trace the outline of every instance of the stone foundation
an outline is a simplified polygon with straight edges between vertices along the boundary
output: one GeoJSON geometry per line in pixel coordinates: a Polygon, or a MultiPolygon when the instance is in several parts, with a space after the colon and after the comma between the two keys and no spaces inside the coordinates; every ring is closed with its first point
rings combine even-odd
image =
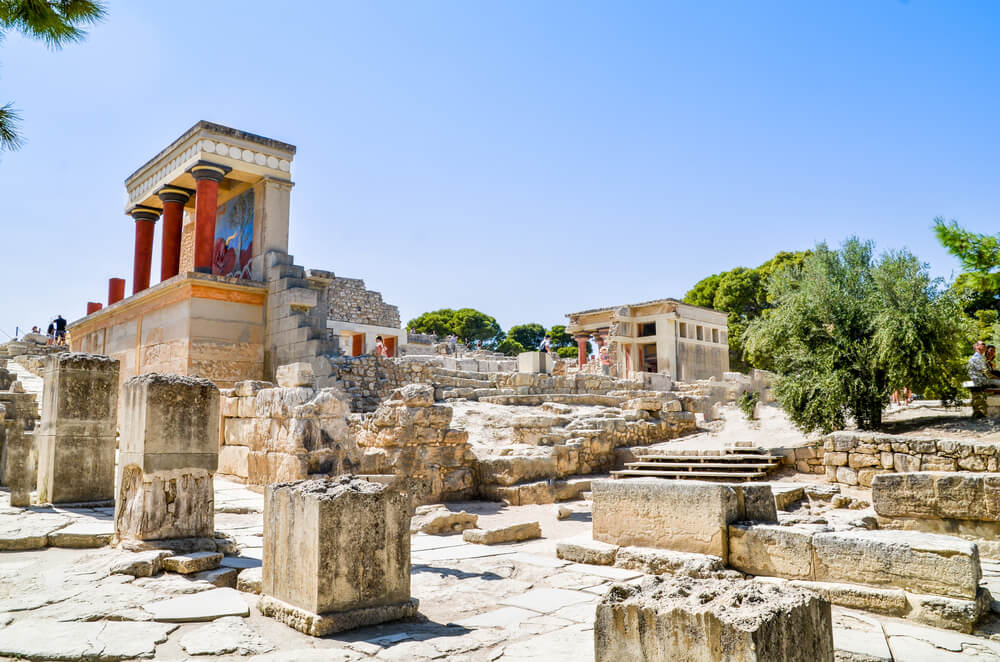
{"type": "Polygon", "coordinates": [[[315,636],[410,615],[415,611],[415,602],[410,600],[410,569],[409,500],[403,494],[380,484],[348,476],[335,479],[303,481],[273,485],[268,489],[265,501],[261,611],[301,631],[315,636]]]}
{"type": "Polygon", "coordinates": [[[615,585],[598,604],[594,629],[596,662],[683,660],[687,662],[834,662],[834,650],[830,604],[813,593],[793,587],[770,585],[753,581],[671,578],[649,577],[639,586],[615,585]]]}
{"type": "Polygon", "coordinates": [[[40,503],[61,503],[111,500],[114,496],[115,458],[119,369],[119,360],[99,355],[63,352],[46,357],[41,425],[37,438],[39,456],[37,485],[40,503]]]}

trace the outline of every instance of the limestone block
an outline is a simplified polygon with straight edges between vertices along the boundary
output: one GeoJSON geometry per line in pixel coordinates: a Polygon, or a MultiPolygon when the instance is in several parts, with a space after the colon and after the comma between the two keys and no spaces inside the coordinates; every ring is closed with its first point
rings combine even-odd
{"type": "Polygon", "coordinates": [[[235,417],[239,416],[238,409],[240,398],[237,397],[227,396],[220,398],[220,414],[224,417],[235,417]]]}
{"type": "Polygon", "coordinates": [[[903,453],[895,453],[893,467],[896,472],[914,472],[920,470],[920,460],[918,456],[911,455],[903,453]]]}
{"type": "Polygon", "coordinates": [[[315,393],[313,389],[308,387],[292,387],[290,388],[269,388],[260,390],[255,397],[254,411],[252,415],[259,418],[285,419],[294,417],[296,407],[306,403],[313,398],[315,393]]]}
{"type": "MultiPolygon", "coordinates": [[[[333,479],[304,481],[271,485],[266,493],[264,509],[264,540],[262,593],[316,617],[327,614],[393,607],[410,603],[410,567],[409,500],[404,494],[383,485],[348,476],[333,479]]],[[[273,615],[286,614],[285,623],[308,632],[307,625],[292,611],[277,608],[272,604],[273,615]]]]}
{"type": "Polygon", "coordinates": [[[518,373],[539,374],[552,374],[553,366],[553,361],[547,354],[540,352],[523,352],[518,355],[518,373]]]}
{"type": "Polygon", "coordinates": [[[871,487],[872,484],[876,476],[882,474],[891,472],[890,469],[875,468],[871,467],[867,467],[858,470],[858,482],[861,487],[871,487]]]}
{"type": "Polygon", "coordinates": [[[858,485],[858,477],[856,471],[845,466],[837,467],[836,476],[838,482],[849,485],[858,485]]]}
{"type": "Polygon", "coordinates": [[[953,458],[942,457],[933,455],[924,455],[919,469],[926,471],[945,471],[954,472],[956,469],[956,460],[953,458]]]}
{"type": "Polygon", "coordinates": [[[541,530],[538,522],[529,522],[489,529],[466,529],[463,533],[463,540],[467,542],[486,545],[520,541],[533,539],[541,537],[541,530]]]}
{"type": "Polygon", "coordinates": [[[119,468],[119,490],[115,505],[115,532],[119,539],[152,540],[174,538],[200,538],[211,537],[214,532],[214,491],[211,473],[202,469],[159,471],[146,474],[135,464],[119,468]]]}
{"type": "Polygon", "coordinates": [[[46,356],[45,363],[43,399],[43,417],[37,439],[38,457],[37,485],[40,503],[58,503],[107,500],[114,497],[115,445],[117,420],[119,360],[99,355],[66,352],[46,356]]]}
{"type": "Polygon", "coordinates": [[[275,376],[278,386],[287,388],[294,387],[314,387],[316,380],[312,365],[304,362],[298,362],[280,366],[276,369],[275,376]]]}
{"type": "Polygon", "coordinates": [[[698,578],[737,578],[742,577],[738,572],[726,569],[722,559],[717,556],[651,548],[631,546],[620,548],[615,557],[614,566],[634,570],[647,574],[670,574],[698,578]]]}
{"type": "Polygon", "coordinates": [[[731,486],[697,481],[666,481],[654,478],[592,481],[593,515],[593,536],[595,540],[620,545],[634,545],[716,555],[724,560],[728,559],[728,525],[740,519],[738,495],[731,486]]]}
{"type": "Polygon", "coordinates": [[[465,511],[453,512],[443,505],[438,504],[417,507],[414,516],[411,520],[410,527],[412,533],[418,531],[429,534],[443,535],[460,533],[465,530],[477,527],[478,515],[472,514],[465,511]]]}
{"type": "Polygon", "coordinates": [[[918,472],[906,474],[893,473],[877,476],[872,485],[872,503],[877,514],[885,517],[930,518],[1000,522],[1000,473],[986,473],[918,472]]]}
{"type": "Polygon", "coordinates": [[[882,614],[901,617],[906,616],[910,609],[906,592],[901,589],[889,588],[873,588],[854,584],[793,580],[790,585],[814,591],[832,604],[849,608],[856,609],[882,614]]]}
{"type": "Polygon", "coordinates": [[[812,559],[813,555],[812,542],[813,532],[793,527],[761,524],[736,524],[729,527],[729,565],[747,574],[778,577],[790,579],[813,579],[812,559]]]}
{"type": "Polygon", "coordinates": [[[274,384],[270,382],[254,380],[247,380],[235,383],[233,390],[233,394],[241,398],[246,397],[254,397],[258,391],[268,388],[272,388],[274,384]]]}
{"type": "Polygon", "coordinates": [[[559,540],[556,545],[556,553],[558,558],[572,562],[596,565],[614,565],[616,552],[620,550],[618,546],[593,540],[589,535],[559,540]]]}
{"type": "Polygon", "coordinates": [[[428,384],[410,384],[399,389],[394,390],[387,399],[386,404],[399,405],[409,407],[431,407],[434,403],[434,388],[428,384]]]}
{"type": "Polygon", "coordinates": [[[831,466],[845,466],[848,462],[848,453],[844,452],[839,452],[829,451],[824,454],[823,461],[824,465],[831,466]]]}
{"type": "MultiPolygon", "coordinates": [[[[3,461],[2,472],[3,483],[7,486],[10,492],[10,505],[17,507],[29,507],[31,494],[37,483],[37,474],[33,459],[35,451],[35,434],[26,432],[21,420],[4,421],[4,408],[0,406],[0,457],[3,461]]],[[[113,464],[113,447],[111,459],[113,464]]]]}
{"type": "Polygon", "coordinates": [[[217,469],[219,441],[219,393],[214,384],[206,379],[152,373],[134,377],[125,382],[119,458],[119,467],[135,465],[145,473],[198,468],[210,473],[217,469]]]}
{"type": "Polygon", "coordinates": [[[740,519],[747,521],[764,522],[777,522],[777,508],[775,499],[770,485],[762,484],[749,484],[731,485],[737,492],[740,512],[740,519]]]}
{"type": "Polygon", "coordinates": [[[681,578],[683,577],[648,577],[639,585],[614,584],[597,606],[594,633],[596,662],[620,662],[624,660],[683,660],[687,662],[834,662],[834,650],[830,603],[813,593],[789,586],[750,581],[681,578]]]}
{"type": "Polygon", "coordinates": [[[883,530],[818,533],[812,537],[814,574],[815,581],[854,583],[878,587],[891,586],[915,592],[971,599],[975,598],[981,574],[978,549],[975,544],[953,537],[904,531],[883,530]]]}
{"type": "Polygon", "coordinates": [[[169,556],[162,559],[162,567],[165,571],[183,574],[189,574],[217,568],[222,560],[223,554],[215,552],[209,552],[194,552],[187,554],[169,556]]]}

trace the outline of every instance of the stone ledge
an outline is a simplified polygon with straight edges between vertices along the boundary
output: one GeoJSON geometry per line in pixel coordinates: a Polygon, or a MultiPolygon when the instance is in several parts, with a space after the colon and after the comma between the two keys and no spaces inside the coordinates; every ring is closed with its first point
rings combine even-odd
{"type": "Polygon", "coordinates": [[[257,603],[257,608],[262,614],[308,635],[317,637],[376,624],[413,618],[417,615],[419,602],[414,598],[403,602],[322,614],[315,614],[289,604],[267,595],[261,595],[257,603]]]}

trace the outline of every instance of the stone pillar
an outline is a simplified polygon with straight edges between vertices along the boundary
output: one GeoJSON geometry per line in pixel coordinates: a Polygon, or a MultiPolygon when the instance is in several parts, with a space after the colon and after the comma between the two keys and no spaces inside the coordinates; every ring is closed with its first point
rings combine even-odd
{"type": "Polygon", "coordinates": [[[577,341],[578,347],[578,364],[580,368],[583,368],[587,362],[589,334],[578,334],[573,337],[577,341]]]}
{"type": "Polygon", "coordinates": [[[135,221],[135,235],[133,285],[133,295],[138,293],[149,287],[155,223],[158,219],[160,214],[158,209],[140,206],[132,209],[129,213],[135,221]]]}
{"type": "Polygon", "coordinates": [[[408,496],[384,485],[345,475],[334,479],[310,480],[272,485],[268,488],[264,508],[264,542],[261,596],[258,607],[262,613],[310,635],[317,636],[414,616],[418,602],[410,597],[410,506],[408,496]]]}
{"type": "Polygon", "coordinates": [[[119,372],[119,361],[102,355],[69,352],[48,355],[45,361],[42,419],[37,441],[39,452],[37,486],[40,503],[61,503],[111,500],[114,495],[114,478],[119,372]]]}
{"type": "Polygon", "coordinates": [[[108,304],[109,306],[123,299],[125,290],[125,280],[121,278],[109,278],[108,299],[108,304]]]}
{"type": "Polygon", "coordinates": [[[102,304],[98,302],[87,302],[86,313],[88,316],[102,309],[102,304]]]}
{"type": "Polygon", "coordinates": [[[194,271],[201,273],[212,273],[213,256],[219,185],[231,168],[202,161],[188,170],[196,181],[196,205],[194,271]]]}
{"type": "Polygon", "coordinates": [[[130,378],[124,385],[118,469],[116,478],[115,531],[119,539],[143,540],[177,538],[211,537],[214,532],[214,505],[213,476],[218,464],[220,399],[219,391],[213,383],[205,379],[174,375],[146,374],[130,378]]]}
{"type": "Polygon", "coordinates": [[[158,190],[157,194],[163,204],[163,219],[161,252],[161,282],[179,274],[183,214],[184,206],[194,192],[189,189],[171,186],[165,186],[158,190]]]}
{"type": "Polygon", "coordinates": [[[34,444],[34,435],[25,431],[25,422],[16,416],[13,408],[8,417],[7,407],[0,403],[0,445],[3,449],[2,457],[3,463],[0,467],[0,478],[10,491],[10,505],[16,507],[25,507],[30,505],[30,494],[35,485],[34,459],[32,455],[34,444]]]}

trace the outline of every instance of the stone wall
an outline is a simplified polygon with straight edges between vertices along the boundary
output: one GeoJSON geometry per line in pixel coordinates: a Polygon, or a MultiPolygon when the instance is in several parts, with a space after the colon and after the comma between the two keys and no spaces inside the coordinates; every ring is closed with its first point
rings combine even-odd
{"type": "Polygon", "coordinates": [[[338,321],[378,326],[400,328],[400,319],[398,307],[384,302],[379,292],[367,290],[362,279],[356,279],[336,277],[331,283],[328,290],[329,306],[329,319],[338,321]]]}
{"type": "Polygon", "coordinates": [[[823,462],[828,482],[870,487],[876,475],[888,473],[908,473],[920,471],[943,471],[996,472],[1000,466],[1000,443],[912,437],[865,432],[842,432],[829,433],[823,440],[823,462]]]}

